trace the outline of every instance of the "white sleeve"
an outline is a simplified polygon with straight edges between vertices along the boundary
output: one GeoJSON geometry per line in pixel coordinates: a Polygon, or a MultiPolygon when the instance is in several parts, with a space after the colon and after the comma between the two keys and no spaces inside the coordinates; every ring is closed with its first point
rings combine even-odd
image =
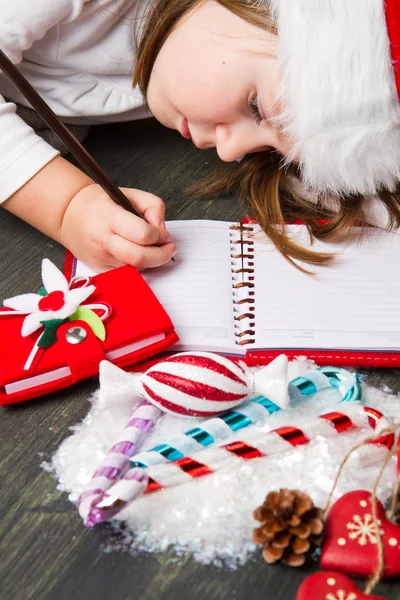
{"type": "MultiPolygon", "coordinates": [[[[53,158],[60,153],[39,137],[15,112],[15,105],[0,96],[0,203],[4,201],[19,189],[53,158]]],[[[1,48],[15,64],[21,62],[23,52],[32,46],[35,41],[40,39],[55,25],[72,21],[79,15],[86,0],[4,0],[0,0],[0,32],[1,48]]]]}

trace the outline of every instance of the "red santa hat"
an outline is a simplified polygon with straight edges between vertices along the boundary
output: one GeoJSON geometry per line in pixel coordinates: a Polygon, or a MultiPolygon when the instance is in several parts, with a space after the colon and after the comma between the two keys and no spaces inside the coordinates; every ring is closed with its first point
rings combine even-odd
{"type": "Polygon", "coordinates": [[[281,100],[284,108],[282,119],[284,129],[296,142],[293,154],[288,159],[298,158],[304,182],[316,190],[338,194],[360,193],[365,195],[374,194],[383,188],[394,190],[400,181],[400,0],[267,0],[277,21],[279,40],[278,57],[282,66],[281,100]]]}

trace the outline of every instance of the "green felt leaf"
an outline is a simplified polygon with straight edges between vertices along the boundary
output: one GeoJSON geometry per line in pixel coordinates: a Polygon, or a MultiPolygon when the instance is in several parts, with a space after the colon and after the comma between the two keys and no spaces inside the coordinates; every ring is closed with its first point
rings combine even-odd
{"type": "Polygon", "coordinates": [[[46,290],[44,286],[43,286],[37,291],[38,295],[43,296],[44,296],[48,295],[46,290]]]}
{"type": "Polygon", "coordinates": [[[70,320],[81,320],[87,323],[90,327],[95,335],[102,341],[104,341],[106,337],[106,331],[103,323],[96,313],[94,311],[83,306],[79,306],[74,314],[69,317],[70,320]]]}
{"type": "Polygon", "coordinates": [[[42,335],[39,340],[38,345],[39,348],[47,348],[57,342],[57,330],[59,326],[68,321],[68,319],[51,319],[53,320],[41,321],[41,323],[44,327],[44,331],[42,335]]]}

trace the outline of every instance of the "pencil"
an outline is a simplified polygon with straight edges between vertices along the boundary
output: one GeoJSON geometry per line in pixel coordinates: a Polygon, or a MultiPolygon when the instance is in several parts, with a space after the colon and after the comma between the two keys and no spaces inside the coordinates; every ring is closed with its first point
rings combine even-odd
{"type": "MultiPolygon", "coordinates": [[[[83,146],[57,116],[48,105],[41,97],[13,63],[9,60],[5,53],[0,49],[0,67],[2,71],[12,83],[23,95],[48,126],[66,146],[70,152],[82,166],[97,184],[99,184],[114,202],[138,217],[143,218],[143,215],[137,212],[128,199],[83,146]]],[[[174,257],[170,260],[174,261],[174,257]]]]}

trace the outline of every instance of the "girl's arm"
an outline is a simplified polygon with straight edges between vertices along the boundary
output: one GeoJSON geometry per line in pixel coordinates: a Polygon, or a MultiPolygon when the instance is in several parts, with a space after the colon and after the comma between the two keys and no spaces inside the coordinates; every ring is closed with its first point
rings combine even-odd
{"type": "MultiPolygon", "coordinates": [[[[21,62],[24,51],[28,50],[35,42],[43,38],[47,32],[56,26],[70,22],[77,18],[82,11],[86,0],[34,0],[13,0],[9,2],[2,2],[0,12],[0,37],[2,49],[13,63],[17,64],[21,62]]],[[[0,202],[4,201],[20,188],[36,173],[59,153],[45,142],[15,114],[15,105],[0,96],[0,202]]],[[[3,78],[5,89],[8,89],[8,82],[3,78]]]]}
{"type": "Polygon", "coordinates": [[[1,2],[0,36],[2,49],[15,64],[21,62],[23,52],[31,47],[35,41],[42,39],[49,30],[58,24],[64,24],[72,21],[77,18],[88,0],[34,0],[14,0],[10,2],[1,2]]]}
{"type": "MultiPolygon", "coordinates": [[[[60,157],[58,152],[45,142],[15,114],[15,105],[0,97],[0,202],[4,202],[5,208],[64,245],[88,265],[98,270],[123,264],[132,264],[142,268],[163,264],[171,258],[175,250],[165,229],[164,218],[164,205],[160,199],[150,194],[136,190],[123,190],[127,196],[147,221],[134,216],[113,203],[108,196],[81,171],[60,157]]],[[[23,53],[36,41],[42,39],[50,29],[57,25],[72,22],[81,12],[86,0],[14,0],[2,4],[0,14],[0,38],[2,48],[14,63],[21,62],[23,53]]]]}
{"type": "Polygon", "coordinates": [[[79,259],[89,266],[99,271],[125,264],[129,264],[142,268],[154,267],[166,263],[175,254],[176,250],[165,228],[164,217],[165,217],[164,204],[160,198],[140,190],[124,189],[124,193],[145,219],[138,218],[115,204],[101,188],[82,172],[63,158],[59,156],[52,160],[6,201],[3,206],[8,210],[66,247],[79,259]]]}

